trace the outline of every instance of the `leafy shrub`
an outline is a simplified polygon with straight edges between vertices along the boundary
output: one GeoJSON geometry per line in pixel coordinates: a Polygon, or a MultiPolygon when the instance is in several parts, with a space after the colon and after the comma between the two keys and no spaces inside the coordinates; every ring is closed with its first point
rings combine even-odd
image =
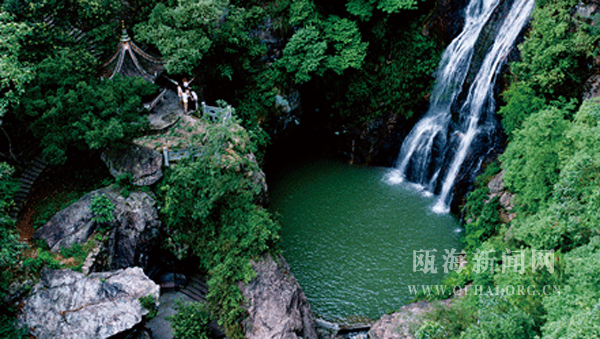
{"type": "Polygon", "coordinates": [[[27,332],[24,328],[18,329],[16,319],[7,315],[0,314],[0,337],[7,339],[23,339],[28,337],[27,332]]]}
{"type": "Polygon", "coordinates": [[[536,333],[534,330],[534,322],[530,315],[513,306],[501,297],[497,296],[480,295],[478,298],[478,322],[468,327],[461,337],[465,339],[524,339],[533,338],[536,333]]]}
{"type": "Polygon", "coordinates": [[[167,318],[170,322],[176,339],[185,339],[190,338],[207,339],[211,339],[211,333],[209,325],[212,320],[212,316],[205,303],[198,302],[184,303],[178,301],[175,307],[177,311],[175,315],[167,318]]]}
{"type": "Polygon", "coordinates": [[[589,244],[580,247],[563,256],[566,265],[564,275],[564,285],[560,287],[559,293],[553,293],[547,296],[542,300],[544,307],[547,311],[547,321],[543,327],[544,339],[551,339],[565,338],[569,339],[582,338],[594,338],[600,335],[600,283],[600,269],[597,264],[600,259],[600,236],[593,237],[589,244]]]}
{"type": "Polygon", "coordinates": [[[151,295],[150,295],[137,299],[140,301],[141,305],[144,309],[148,310],[149,313],[146,315],[146,319],[150,320],[151,319],[152,319],[157,315],[158,311],[158,307],[157,307],[155,298],[151,295]]]}
{"type": "Polygon", "coordinates": [[[463,241],[467,250],[473,250],[476,248],[485,240],[496,234],[501,224],[499,217],[500,204],[498,195],[482,207],[479,217],[476,220],[471,222],[466,225],[466,235],[463,241]]]}
{"type": "Polygon", "coordinates": [[[440,339],[445,338],[444,327],[440,324],[435,322],[429,321],[425,321],[419,328],[416,332],[414,336],[415,339],[440,339]]]}
{"type": "Polygon", "coordinates": [[[471,296],[464,296],[456,300],[449,305],[445,305],[438,303],[433,303],[433,309],[424,315],[424,320],[435,324],[439,324],[439,328],[443,329],[445,338],[453,338],[460,337],[461,333],[465,331],[470,326],[477,321],[477,300],[471,296]]]}
{"type": "Polygon", "coordinates": [[[73,259],[72,263],[65,266],[71,269],[77,271],[81,271],[83,265],[89,253],[96,245],[95,239],[89,239],[86,243],[82,244],[72,244],[72,246],[68,248],[62,247],[59,253],[66,259],[73,259]]]}
{"type": "Polygon", "coordinates": [[[62,267],[62,263],[56,258],[56,254],[45,250],[38,249],[36,258],[28,257],[23,260],[23,268],[34,273],[39,273],[45,265],[53,269],[59,269],[62,267]]]}
{"type": "Polygon", "coordinates": [[[546,203],[551,196],[552,186],[558,179],[560,171],[559,155],[565,139],[564,133],[568,126],[568,121],[564,118],[565,112],[555,108],[549,108],[527,118],[521,129],[515,132],[513,141],[507,147],[505,153],[501,156],[502,166],[506,171],[504,177],[505,186],[512,192],[518,194],[518,205],[521,210],[530,213],[535,213],[541,205],[546,203]]]}
{"type": "Polygon", "coordinates": [[[135,187],[133,183],[133,177],[131,173],[125,173],[118,175],[115,179],[115,183],[118,188],[121,188],[121,193],[120,191],[121,196],[125,197],[126,198],[128,197],[131,191],[135,189],[135,187]]]}
{"type": "Polygon", "coordinates": [[[19,187],[18,182],[13,177],[14,169],[4,162],[0,162],[0,299],[2,299],[7,289],[14,277],[14,269],[17,265],[19,261],[19,255],[25,246],[19,240],[19,236],[15,229],[15,221],[9,217],[9,212],[14,203],[13,197],[19,187]]]}
{"type": "Polygon", "coordinates": [[[92,221],[102,224],[114,221],[115,220],[114,213],[115,206],[109,198],[105,194],[101,194],[94,197],[91,202],[90,209],[93,215],[92,221]]]}
{"type": "Polygon", "coordinates": [[[140,77],[126,77],[118,76],[102,81],[96,76],[95,59],[84,47],[74,48],[54,46],[39,64],[36,77],[21,100],[21,110],[28,113],[19,115],[23,120],[31,120],[30,126],[35,136],[40,139],[45,159],[54,164],[63,164],[66,160],[67,147],[76,147],[83,150],[90,149],[100,149],[136,137],[149,126],[149,119],[139,111],[143,107],[141,97],[152,94],[156,90],[156,86],[140,77]]]}

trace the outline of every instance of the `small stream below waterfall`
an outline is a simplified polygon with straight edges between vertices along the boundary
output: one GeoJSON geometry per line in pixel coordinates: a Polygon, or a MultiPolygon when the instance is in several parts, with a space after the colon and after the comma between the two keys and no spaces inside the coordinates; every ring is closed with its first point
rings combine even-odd
{"type": "Polygon", "coordinates": [[[283,253],[293,272],[306,294],[316,315],[327,320],[341,322],[361,321],[363,317],[375,319],[410,302],[409,285],[421,285],[438,284],[443,278],[442,257],[445,249],[460,248],[459,240],[460,232],[458,223],[451,215],[433,213],[430,208],[435,202],[434,197],[428,197],[408,184],[388,184],[386,179],[391,170],[387,168],[352,165],[316,156],[300,157],[287,161],[278,161],[277,168],[268,173],[271,197],[271,210],[280,215],[283,253]],[[439,274],[413,272],[413,251],[437,249],[435,264],[439,274]]]}

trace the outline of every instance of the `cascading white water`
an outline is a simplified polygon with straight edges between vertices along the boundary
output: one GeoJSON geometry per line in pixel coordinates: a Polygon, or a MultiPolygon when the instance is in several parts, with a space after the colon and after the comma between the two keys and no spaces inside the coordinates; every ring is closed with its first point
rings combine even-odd
{"type": "Polygon", "coordinates": [[[438,67],[436,83],[433,90],[429,109],[425,115],[415,126],[406,138],[401,148],[396,168],[390,176],[390,181],[396,182],[408,179],[422,186],[426,191],[433,192],[438,189],[440,193],[434,211],[440,213],[447,213],[453,186],[473,142],[479,134],[489,128],[481,118],[482,113],[494,112],[496,108],[493,91],[496,78],[519,34],[526,23],[534,6],[535,0],[515,0],[494,38],[494,44],[487,50],[474,79],[468,87],[468,94],[458,110],[455,107],[466,86],[465,82],[474,65],[473,55],[483,29],[500,3],[500,0],[471,0],[465,12],[465,25],[460,35],[454,39],[445,51],[438,67]],[[457,111],[459,117],[458,125],[452,123],[453,110],[457,111]]]}

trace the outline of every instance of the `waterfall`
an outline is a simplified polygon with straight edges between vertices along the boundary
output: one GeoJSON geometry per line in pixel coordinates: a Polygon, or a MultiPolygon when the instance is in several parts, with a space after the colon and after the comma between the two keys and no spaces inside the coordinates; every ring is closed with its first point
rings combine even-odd
{"type": "Polygon", "coordinates": [[[402,144],[396,166],[390,177],[391,182],[407,180],[416,183],[428,192],[439,194],[433,210],[439,213],[447,213],[452,197],[452,190],[462,167],[477,172],[481,163],[483,155],[472,152],[472,146],[476,141],[482,144],[481,148],[492,147],[489,143],[497,129],[497,122],[495,115],[494,85],[498,74],[521,31],[525,25],[534,6],[535,0],[515,0],[500,25],[496,28],[490,18],[497,13],[503,2],[499,0],[471,0],[465,11],[465,25],[461,33],[451,43],[443,53],[436,75],[436,82],[433,89],[429,108],[423,118],[415,125],[402,144]],[[493,32],[493,42],[487,37],[493,32]]]}

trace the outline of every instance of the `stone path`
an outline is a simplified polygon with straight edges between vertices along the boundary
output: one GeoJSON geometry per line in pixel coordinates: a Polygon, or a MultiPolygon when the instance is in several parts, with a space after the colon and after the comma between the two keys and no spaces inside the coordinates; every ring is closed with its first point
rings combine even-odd
{"type": "Polygon", "coordinates": [[[168,89],[164,96],[153,110],[151,114],[148,116],[152,130],[162,130],[167,128],[176,123],[180,116],[184,114],[183,107],[179,105],[179,99],[176,93],[168,89]]]}
{"type": "Polygon", "coordinates": [[[175,306],[178,300],[180,300],[186,304],[195,300],[180,292],[175,291],[171,291],[162,294],[160,297],[160,304],[157,315],[146,324],[146,327],[151,330],[154,339],[173,339],[173,331],[170,326],[170,322],[166,318],[174,315],[177,313],[175,306]]]}
{"type": "Polygon", "coordinates": [[[20,178],[21,185],[14,198],[15,206],[10,212],[10,216],[14,218],[17,216],[24,204],[34,183],[36,180],[48,165],[48,164],[43,158],[42,154],[39,154],[36,158],[29,163],[20,178]]]}

